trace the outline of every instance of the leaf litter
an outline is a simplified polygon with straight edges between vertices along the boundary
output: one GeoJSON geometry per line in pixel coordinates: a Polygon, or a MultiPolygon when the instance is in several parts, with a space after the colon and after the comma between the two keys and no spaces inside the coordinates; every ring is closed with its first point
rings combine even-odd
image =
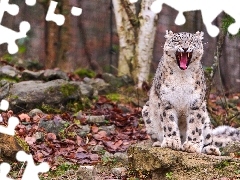
{"type": "MultiPolygon", "coordinates": [[[[141,119],[141,108],[137,108],[132,105],[127,106],[128,111],[124,112],[119,107],[117,103],[111,101],[104,96],[100,96],[93,107],[84,112],[75,113],[75,114],[66,112],[61,114],[37,114],[31,118],[27,113],[22,113],[17,116],[21,122],[16,128],[16,135],[26,142],[30,148],[30,152],[36,162],[48,162],[53,169],[59,165],[57,161],[58,157],[62,157],[71,162],[81,164],[93,165],[101,161],[101,152],[96,152],[92,150],[94,146],[100,145],[104,147],[104,150],[113,153],[126,151],[130,145],[149,138],[146,132],[143,121],[141,119]],[[52,132],[48,132],[43,128],[39,126],[39,122],[44,119],[46,121],[52,121],[57,125],[62,119],[67,123],[66,127],[60,131],[61,133],[57,134],[52,132]],[[109,132],[101,128],[101,125],[87,122],[87,117],[92,116],[103,116],[105,117],[105,125],[114,125],[115,129],[109,132]],[[81,138],[76,132],[80,126],[86,124],[90,125],[90,132],[81,138]],[[42,138],[38,139],[36,137],[36,133],[43,133],[42,138]],[[80,124],[75,122],[80,121],[80,124]]],[[[12,116],[16,116],[11,110],[10,111],[1,113],[2,120],[1,124],[7,124],[7,119],[12,116]]]]}

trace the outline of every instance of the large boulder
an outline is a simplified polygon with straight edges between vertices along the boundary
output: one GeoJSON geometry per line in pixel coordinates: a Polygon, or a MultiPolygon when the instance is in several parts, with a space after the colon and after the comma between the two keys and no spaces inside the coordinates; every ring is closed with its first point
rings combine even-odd
{"type": "Polygon", "coordinates": [[[155,180],[178,179],[194,180],[213,179],[218,179],[227,177],[232,179],[236,178],[240,178],[240,159],[227,156],[212,156],[203,154],[199,154],[176,151],[166,148],[155,147],[151,147],[151,143],[142,143],[131,146],[128,150],[128,153],[130,169],[134,172],[138,174],[138,176],[143,176],[147,179],[155,180]]]}
{"type": "Polygon", "coordinates": [[[55,80],[47,82],[37,81],[21,81],[23,82],[13,84],[11,88],[10,87],[9,96],[8,94],[11,109],[18,111],[19,110],[27,110],[38,107],[44,105],[48,105],[52,107],[59,108],[60,108],[65,105],[70,101],[75,101],[79,100],[80,103],[81,91],[79,85],[71,83],[67,81],[59,79],[60,80],[55,80]]]}

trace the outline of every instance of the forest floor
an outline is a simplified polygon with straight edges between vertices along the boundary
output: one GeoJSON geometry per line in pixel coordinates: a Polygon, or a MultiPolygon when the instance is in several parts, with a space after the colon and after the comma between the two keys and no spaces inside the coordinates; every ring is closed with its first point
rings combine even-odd
{"type": "MultiPolygon", "coordinates": [[[[40,163],[44,161],[48,162],[51,166],[49,172],[40,174],[40,179],[75,179],[82,179],[76,173],[80,165],[98,167],[95,170],[96,179],[137,179],[128,169],[126,151],[130,145],[149,139],[141,115],[141,106],[147,99],[147,92],[141,92],[134,89],[129,90],[125,89],[120,89],[118,93],[104,96],[102,95],[92,100],[91,104],[88,109],[73,113],[67,112],[60,114],[37,114],[31,118],[28,113],[15,114],[11,110],[1,113],[2,117],[8,117],[12,115],[18,116],[21,122],[16,129],[16,136],[23,142],[23,147],[25,151],[31,153],[36,163],[40,163]],[[51,133],[46,132],[43,128],[39,129],[38,126],[41,119],[57,122],[61,120],[67,122],[59,134],[51,133]],[[103,116],[105,117],[104,122],[90,123],[86,120],[88,116],[103,116]],[[84,135],[79,135],[78,130],[87,124],[90,130],[84,135]],[[42,132],[42,139],[36,140],[36,132],[42,132]],[[114,173],[114,168],[120,168],[118,172],[114,173]]],[[[227,97],[223,97],[216,94],[211,94],[208,101],[208,109],[211,115],[214,127],[222,124],[236,127],[240,127],[240,94],[232,94],[227,97]]],[[[24,164],[19,162],[13,162],[11,166],[12,170],[9,176],[15,179],[20,179],[24,170],[24,164]]]]}

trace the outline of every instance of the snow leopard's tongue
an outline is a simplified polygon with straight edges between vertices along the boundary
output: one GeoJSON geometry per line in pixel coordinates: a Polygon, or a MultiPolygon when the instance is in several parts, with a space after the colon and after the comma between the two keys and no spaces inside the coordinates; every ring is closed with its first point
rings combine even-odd
{"type": "Polygon", "coordinates": [[[180,61],[179,65],[182,70],[186,70],[187,68],[188,58],[187,57],[187,53],[182,53],[182,55],[179,60],[180,61]]]}

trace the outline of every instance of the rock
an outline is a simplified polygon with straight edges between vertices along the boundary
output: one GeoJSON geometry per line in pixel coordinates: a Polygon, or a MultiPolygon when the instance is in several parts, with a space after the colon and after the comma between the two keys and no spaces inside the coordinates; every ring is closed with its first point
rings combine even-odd
{"type": "Polygon", "coordinates": [[[2,99],[6,97],[7,97],[8,94],[10,89],[11,83],[6,81],[7,80],[0,80],[0,93],[1,91],[0,95],[0,99],[2,99]]]}
{"type": "Polygon", "coordinates": [[[127,107],[124,105],[119,104],[118,107],[123,113],[131,113],[131,110],[127,107]]]}
{"type": "Polygon", "coordinates": [[[90,131],[90,126],[88,125],[80,125],[78,129],[76,131],[77,135],[79,135],[81,137],[86,137],[88,133],[89,135],[90,131]]]}
{"type": "Polygon", "coordinates": [[[43,74],[44,74],[44,70],[38,71],[36,72],[28,70],[24,70],[22,73],[22,75],[21,79],[26,81],[27,80],[42,80],[43,74]]]}
{"type": "Polygon", "coordinates": [[[74,84],[79,86],[80,90],[82,95],[88,97],[92,97],[94,92],[93,87],[92,86],[81,81],[82,82],[70,82],[70,84],[74,84]]]}
{"type": "Polygon", "coordinates": [[[80,166],[78,170],[77,171],[77,176],[79,179],[90,180],[95,180],[96,172],[94,166],[80,166]]]}
{"type": "Polygon", "coordinates": [[[105,104],[99,104],[99,105],[101,109],[105,109],[112,110],[114,108],[113,104],[103,103],[105,104]]]}
{"type": "Polygon", "coordinates": [[[117,77],[109,73],[103,73],[102,77],[105,82],[110,84],[110,88],[109,86],[111,92],[114,92],[119,88],[123,86],[125,86],[131,84],[133,85],[133,81],[130,77],[125,75],[123,76],[117,77]]]}
{"type": "Polygon", "coordinates": [[[42,132],[36,132],[35,135],[36,141],[43,141],[44,139],[44,133],[42,132]]]}
{"type": "Polygon", "coordinates": [[[44,113],[39,109],[33,109],[27,114],[32,118],[37,115],[43,115],[44,113]]]}
{"type": "Polygon", "coordinates": [[[59,135],[60,131],[65,128],[65,126],[67,122],[63,120],[59,119],[61,120],[47,120],[41,119],[43,120],[40,120],[39,124],[39,128],[41,128],[45,129],[47,133],[53,133],[57,135],[59,135]]]}
{"type": "Polygon", "coordinates": [[[127,153],[123,152],[116,152],[114,155],[114,157],[122,161],[127,162],[128,161],[128,157],[127,153]]]}
{"type": "Polygon", "coordinates": [[[69,80],[69,79],[66,73],[58,69],[48,69],[44,71],[43,75],[43,79],[47,81],[55,80],[58,79],[69,80]]]}
{"type": "Polygon", "coordinates": [[[107,150],[102,157],[102,159],[106,158],[104,159],[114,158],[114,155],[113,154],[108,152],[107,150]]]}
{"type": "Polygon", "coordinates": [[[165,180],[170,178],[173,179],[189,179],[193,180],[204,179],[207,177],[207,179],[211,179],[225,177],[236,177],[236,172],[240,171],[239,170],[240,164],[240,160],[236,158],[227,157],[221,156],[213,156],[202,154],[191,153],[176,151],[166,148],[155,147],[151,147],[150,143],[142,143],[131,146],[128,150],[128,154],[129,166],[131,170],[135,172],[140,176],[151,176],[151,180],[165,180]]]}
{"type": "Polygon", "coordinates": [[[5,65],[5,66],[0,67],[0,77],[6,77],[15,78],[19,75],[19,71],[17,70],[13,67],[9,65],[5,65]]]}
{"type": "Polygon", "coordinates": [[[112,174],[113,174],[118,177],[120,178],[126,176],[127,172],[127,169],[124,167],[120,167],[118,168],[112,168],[111,170],[112,174]]]}
{"type": "Polygon", "coordinates": [[[86,122],[89,124],[104,125],[106,124],[106,120],[104,115],[100,115],[102,116],[86,116],[86,122]]]}
{"type": "Polygon", "coordinates": [[[10,102],[10,106],[12,110],[16,111],[23,110],[21,109],[29,110],[40,106],[41,107],[44,105],[53,107],[57,109],[61,108],[62,106],[67,104],[70,101],[80,101],[81,94],[79,86],[72,84],[71,85],[68,81],[62,80],[55,80],[47,82],[37,81],[25,81],[18,83],[13,84],[9,92],[10,102]]]}
{"type": "Polygon", "coordinates": [[[86,77],[83,80],[85,83],[92,86],[96,92],[94,92],[94,96],[100,94],[104,94],[109,92],[109,84],[104,81],[103,79],[98,78],[94,79],[86,77]]]}
{"type": "Polygon", "coordinates": [[[18,143],[14,136],[12,136],[0,133],[0,157],[3,161],[4,162],[12,162],[16,161],[16,153],[22,149],[18,143]]]}
{"type": "Polygon", "coordinates": [[[108,126],[101,126],[100,125],[99,130],[103,130],[103,131],[107,132],[107,134],[108,136],[115,132],[115,127],[116,129],[115,125],[110,125],[108,126]]]}
{"type": "Polygon", "coordinates": [[[96,145],[92,147],[91,150],[93,152],[99,153],[100,152],[104,150],[104,145],[96,145]]]}

